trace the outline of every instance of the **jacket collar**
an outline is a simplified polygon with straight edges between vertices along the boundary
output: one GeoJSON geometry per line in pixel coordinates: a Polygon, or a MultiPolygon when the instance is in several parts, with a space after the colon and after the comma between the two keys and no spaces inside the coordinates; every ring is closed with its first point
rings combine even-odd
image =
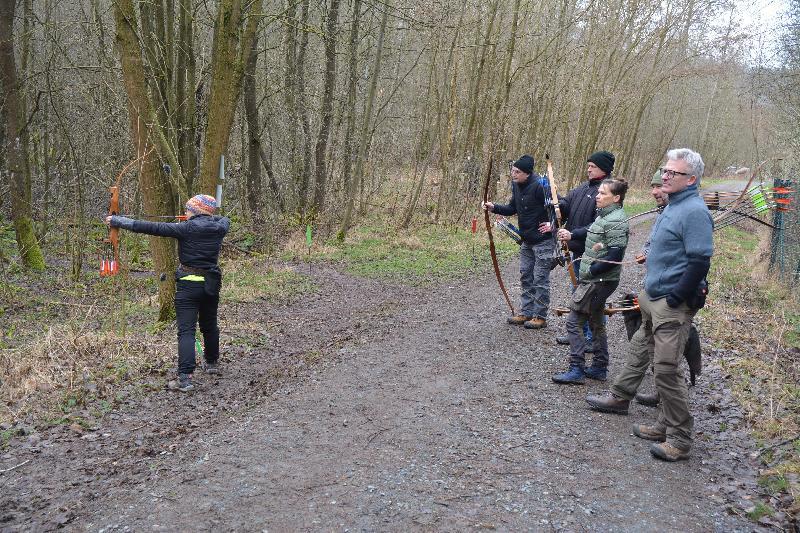
{"type": "Polygon", "coordinates": [[[603,217],[609,214],[618,209],[622,209],[622,205],[617,203],[613,203],[613,204],[597,210],[598,215],[602,217],[603,217]]]}
{"type": "Polygon", "coordinates": [[[669,204],[677,203],[686,199],[687,198],[697,195],[697,185],[692,185],[681,191],[676,193],[669,194],[669,204]]]}

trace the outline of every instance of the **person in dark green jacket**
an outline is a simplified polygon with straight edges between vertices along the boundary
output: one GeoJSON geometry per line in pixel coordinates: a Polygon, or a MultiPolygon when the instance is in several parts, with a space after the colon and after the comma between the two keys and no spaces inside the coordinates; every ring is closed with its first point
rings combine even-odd
{"type": "Polygon", "coordinates": [[[552,376],[554,382],[562,384],[583,384],[586,376],[601,381],[606,381],[609,357],[604,311],[606,301],[620,283],[621,264],[628,242],[629,228],[623,205],[628,183],[620,179],[605,179],[600,185],[596,199],[597,217],[590,227],[571,232],[563,228],[558,231],[558,238],[564,242],[574,238],[584,240],[586,244],[579,271],[579,284],[573,294],[566,325],[570,344],[570,367],[566,372],[552,376]],[[591,367],[585,368],[585,354],[587,343],[582,329],[588,320],[593,335],[594,351],[591,367]]]}

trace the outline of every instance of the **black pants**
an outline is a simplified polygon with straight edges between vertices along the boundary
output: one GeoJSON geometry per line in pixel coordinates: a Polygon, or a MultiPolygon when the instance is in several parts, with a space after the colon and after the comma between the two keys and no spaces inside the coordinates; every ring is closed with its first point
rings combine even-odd
{"type": "Polygon", "coordinates": [[[219,295],[211,296],[206,294],[203,281],[195,281],[177,280],[176,285],[175,306],[176,310],[178,346],[178,372],[185,374],[192,374],[195,368],[195,349],[196,327],[198,321],[203,336],[205,349],[204,357],[207,363],[215,363],[219,356],[219,331],[217,323],[217,312],[219,300],[219,295]]]}

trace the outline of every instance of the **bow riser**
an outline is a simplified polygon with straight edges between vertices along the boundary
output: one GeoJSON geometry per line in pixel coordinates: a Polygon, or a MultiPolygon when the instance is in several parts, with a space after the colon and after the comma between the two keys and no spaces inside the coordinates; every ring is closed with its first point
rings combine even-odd
{"type": "MultiPolygon", "coordinates": [[[[557,231],[562,225],[562,217],[559,204],[555,182],[555,178],[552,163],[548,155],[546,155],[547,167],[547,175],[550,192],[550,200],[549,204],[553,214],[551,228],[553,238],[557,241],[557,231]]],[[[556,246],[560,246],[562,250],[562,258],[567,268],[572,286],[577,288],[578,282],[570,252],[569,247],[565,240],[560,243],[556,242],[556,246]]]]}

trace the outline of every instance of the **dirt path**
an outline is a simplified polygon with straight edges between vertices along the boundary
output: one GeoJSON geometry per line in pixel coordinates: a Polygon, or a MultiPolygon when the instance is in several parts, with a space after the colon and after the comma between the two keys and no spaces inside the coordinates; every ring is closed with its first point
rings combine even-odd
{"type": "MultiPolygon", "coordinates": [[[[201,388],[190,396],[164,391],[144,395],[95,431],[80,433],[62,427],[16,442],[0,459],[0,471],[30,461],[0,476],[0,530],[42,530],[60,527],[87,531],[198,530],[376,530],[553,529],[698,531],[751,530],[754,525],[727,509],[741,509],[738,493],[754,483],[740,413],[727,399],[720,376],[711,352],[700,385],[690,392],[699,437],[691,461],[673,465],[651,459],[647,443],[630,434],[630,423],[653,420],[654,410],[636,405],[628,417],[604,415],[587,410],[584,395],[605,386],[560,387],[550,382],[551,373],[565,369],[566,351],[552,342],[564,319],[552,318],[546,330],[532,331],[506,326],[502,299],[491,274],[423,289],[355,278],[317,266],[311,274],[321,289],[313,296],[293,306],[241,310],[253,316],[249,340],[231,348],[225,376],[217,380],[201,379],[201,388]]],[[[625,343],[621,317],[611,318],[612,375],[621,367],[625,343]]],[[[553,303],[566,301],[567,280],[559,269],[553,275],[553,303]]],[[[637,287],[641,269],[629,268],[619,289],[637,287]]],[[[515,262],[505,268],[505,278],[519,294],[515,262]]],[[[636,231],[630,250],[634,251],[646,232],[636,231]]]]}

